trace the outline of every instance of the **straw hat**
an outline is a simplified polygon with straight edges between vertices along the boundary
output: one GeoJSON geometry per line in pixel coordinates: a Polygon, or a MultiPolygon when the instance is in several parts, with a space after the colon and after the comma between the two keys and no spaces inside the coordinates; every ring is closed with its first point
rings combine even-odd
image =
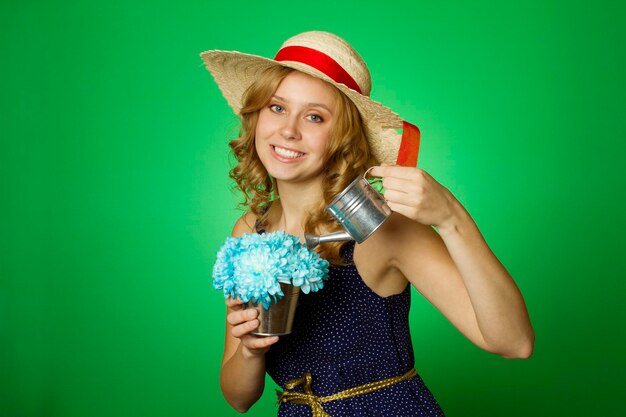
{"type": "Polygon", "coordinates": [[[410,166],[416,166],[419,147],[419,130],[413,125],[402,120],[395,112],[370,98],[371,82],[370,72],[362,58],[345,40],[331,33],[318,31],[311,31],[296,35],[284,42],[274,59],[232,51],[210,50],[200,54],[208,70],[213,76],[224,96],[237,115],[240,114],[244,92],[257,78],[260,73],[272,66],[283,66],[292,68],[328,82],[344,93],[356,106],[361,114],[372,152],[380,162],[410,166]],[[399,128],[403,129],[403,135],[396,133],[399,128]]]}

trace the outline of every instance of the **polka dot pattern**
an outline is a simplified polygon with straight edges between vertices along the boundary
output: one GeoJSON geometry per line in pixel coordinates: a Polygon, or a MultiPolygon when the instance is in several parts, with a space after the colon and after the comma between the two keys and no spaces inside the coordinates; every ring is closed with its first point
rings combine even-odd
{"type": "MultiPolygon", "coordinates": [[[[266,353],[266,370],[276,383],[284,389],[285,383],[295,378],[301,377],[308,371],[313,375],[312,389],[317,396],[325,396],[371,382],[402,375],[415,366],[408,320],[411,293],[409,284],[402,293],[388,297],[379,297],[363,282],[354,264],[345,266],[331,266],[329,279],[323,289],[317,293],[301,294],[291,334],[283,337],[266,353]]],[[[420,377],[417,377],[371,393],[323,404],[324,410],[333,417],[378,416],[392,417],[423,416],[444,416],[443,412],[420,377]]],[[[278,417],[298,417],[311,416],[311,410],[307,405],[286,403],[280,405],[278,417]]],[[[344,247],[343,256],[348,262],[352,261],[354,242],[349,242],[344,247]]]]}

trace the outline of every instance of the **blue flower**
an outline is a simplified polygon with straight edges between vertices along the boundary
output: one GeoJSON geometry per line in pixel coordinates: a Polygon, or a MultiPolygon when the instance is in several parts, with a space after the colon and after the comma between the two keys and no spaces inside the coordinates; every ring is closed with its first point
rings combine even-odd
{"type": "Polygon", "coordinates": [[[238,297],[245,302],[262,303],[266,309],[284,295],[279,284],[284,283],[300,287],[304,293],[315,292],[323,288],[324,282],[328,277],[328,262],[302,244],[297,237],[279,231],[270,233],[256,234],[245,234],[238,238],[228,237],[218,252],[216,261],[213,268],[213,287],[224,292],[225,297],[238,297]]]}

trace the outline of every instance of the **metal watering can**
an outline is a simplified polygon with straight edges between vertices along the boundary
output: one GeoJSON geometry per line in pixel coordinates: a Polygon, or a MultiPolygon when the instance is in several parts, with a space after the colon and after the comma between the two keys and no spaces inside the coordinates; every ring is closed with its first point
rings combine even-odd
{"type": "Polygon", "coordinates": [[[345,231],[321,235],[305,234],[306,245],[310,249],[315,248],[318,244],[327,242],[353,240],[360,244],[364,241],[386,221],[391,214],[391,210],[381,194],[376,191],[366,179],[367,174],[374,167],[370,167],[363,175],[358,177],[332,201],[326,209],[343,227],[345,231]]]}

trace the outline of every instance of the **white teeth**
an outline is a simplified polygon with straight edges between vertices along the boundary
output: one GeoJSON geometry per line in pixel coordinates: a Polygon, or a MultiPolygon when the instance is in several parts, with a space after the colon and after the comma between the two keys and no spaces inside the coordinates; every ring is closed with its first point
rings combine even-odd
{"type": "Polygon", "coordinates": [[[274,146],[274,151],[279,155],[283,157],[293,159],[301,156],[305,154],[293,151],[278,147],[279,146],[274,146]]]}

